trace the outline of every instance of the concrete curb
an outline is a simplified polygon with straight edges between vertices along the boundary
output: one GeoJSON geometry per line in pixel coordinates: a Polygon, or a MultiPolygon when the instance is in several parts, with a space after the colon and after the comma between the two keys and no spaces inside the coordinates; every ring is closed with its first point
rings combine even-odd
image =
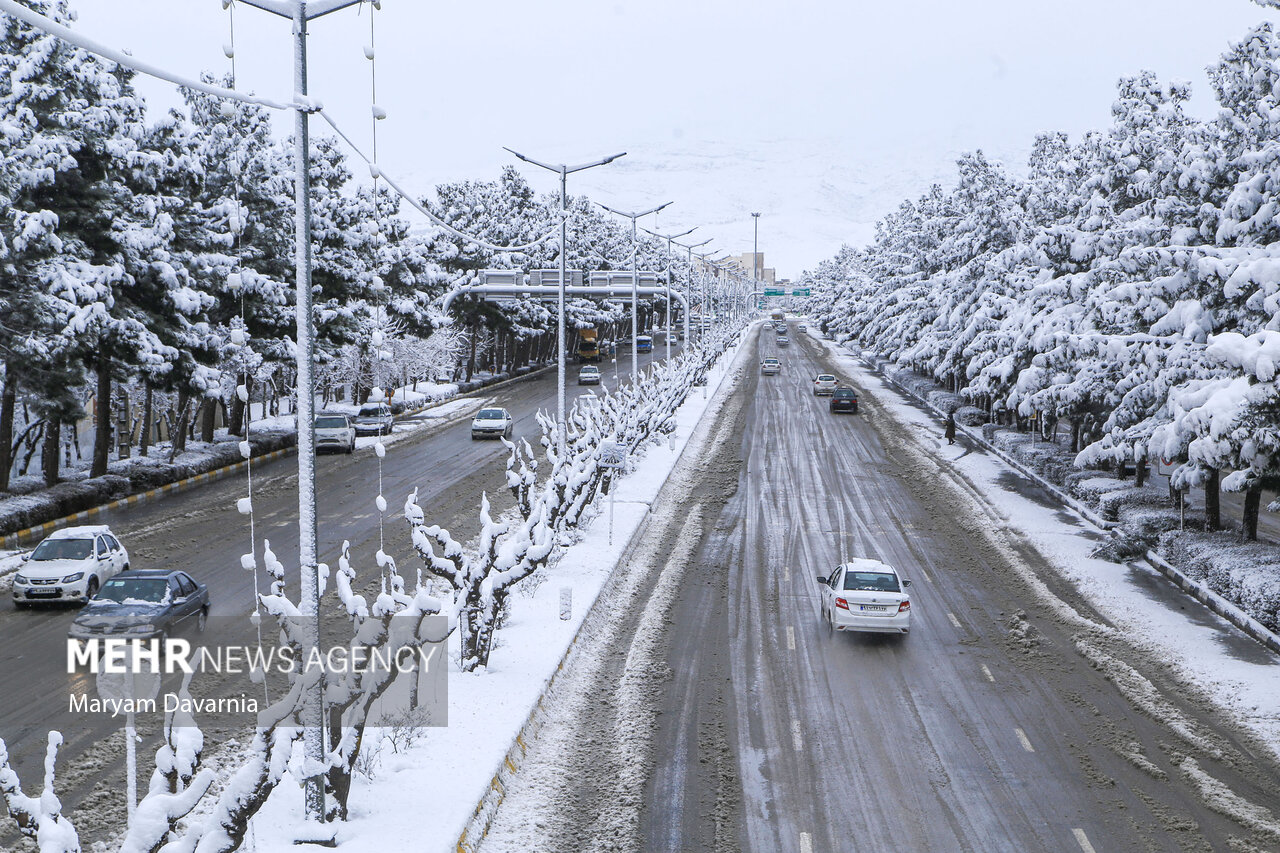
{"type": "MultiPolygon", "coordinates": [[[[486,835],[495,812],[505,798],[506,788],[512,778],[518,771],[528,751],[528,742],[534,738],[544,723],[543,704],[576,647],[579,639],[589,626],[594,630],[601,619],[611,618],[607,605],[601,605],[602,596],[597,596],[586,615],[563,652],[555,669],[540,691],[536,702],[515,736],[510,747],[495,772],[485,793],[477,804],[456,843],[455,853],[473,853],[486,835]]],[[[633,533],[614,568],[630,560],[648,529],[653,503],[646,503],[646,511],[641,522],[633,533]]],[[[669,472],[653,502],[660,500],[670,478],[669,472]]],[[[710,392],[712,400],[728,376],[727,368],[714,392],[710,392]]],[[[685,445],[672,468],[673,472],[685,454],[685,445]]],[[[734,361],[741,350],[741,335],[734,353],[734,361]]]]}
{"type": "MultiPolygon", "coordinates": [[[[1149,565],[1172,581],[1176,586],[1273,652],[1280,653],[1280,637],[1227,599],[1210,589],[1202,582],[1194,580],[1153,551],[1147,550],[1144,557],[1149,565]]],[[[1095,526],[1113,536],[1118,535],[1118,523],[1104,520],[1056,487],[967,428],[957,424],[966,436],[1048,491],[1095,526]]],[[[858,357],[885,381],[930,409],[938,415],[945,414],[881,370],[878,365],[859,353],[858,357]]]]}
{"type": "Polygon", "coordinates": [[[215,481],[243,471],[250,461],[256,465],[272,461],[296,453],[296,446],[280,449],[256,456],[247,461],[242,461],[167,484],[147,491],[134,494],[57,519],[0,537],[0,548],[12,548],[45,536],[57,529],[90,519],[104,512],[149,501],[165,495],[187,490],[197,485],[215,481]]]}

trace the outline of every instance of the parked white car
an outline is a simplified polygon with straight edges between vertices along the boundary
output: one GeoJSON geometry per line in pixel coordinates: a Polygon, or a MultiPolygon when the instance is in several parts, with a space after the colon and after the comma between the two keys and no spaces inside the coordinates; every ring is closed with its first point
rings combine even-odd
{"type": "Polygon", "coordinates": [[[894,568],[880,561],[863,558],[857,558],[837,567],[829,576],[818,575],[822,614],[831,630],[907,634],[910,628],[911,612],[910,598],[906,590],[912,581],[902,579],[894,568]]]}
{"type": "Polygon", "coordinates": [[[355,449],[356,431],[347,415],[339,413],[327,413],[323,412],[317,415],[314,424],[316,452],[332,450],[351,454],[355,449]]]}
{"type": "Polygon", "coordinates": [[[486,437],[495,438],[502,437],[510,439],[513,431],[513,419],[510,413],[504,408],[488,408],[480,410],[472,421],[471,434],[473,440],[486,437]]]}
{"type": "Polygon", "coordinates": [[[95,595],[106,580],[129,568],[129,555],[106,525],[67,527],[52,533],[38,545],[30,555],[24,556],[22,565],[14,578],[12,592],[15,605],[20,607],[42,602],[87,601],[95,595]]]}
{"type": "Polygon", "coordinates": [[[597,384],[601,384],[601,373],[599,367],[592,365],[586,365],[580,369],[578,380],[578,385],[597,384]]]}

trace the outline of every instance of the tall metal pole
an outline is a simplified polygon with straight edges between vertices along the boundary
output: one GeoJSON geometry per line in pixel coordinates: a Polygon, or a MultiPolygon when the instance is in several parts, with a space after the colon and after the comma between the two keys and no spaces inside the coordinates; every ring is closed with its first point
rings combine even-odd
{"type": "Polygon", "coordinates": [[[671,271],[671,247],[675,238],[686,236],[697,229],[697,225],[679,234],[667,235],[645,229],[646,233],[667,240],[667,246],[666,289],[666,332],[664,336],[666,344],[666,359],[670,361],[671,315],[671,298],[670,293],[671,271]]]}
{"type": "Polygon", "coordinates": [[[560,176],[561,190],[561,232],[558,294],[557,347],[557,383],[558,387],[557,402],[557,448],[563,459],[566,437],[565,411],[566,407],[565,287],[567,252],[567,174],[607,164],[626,154],[622,152],[593,162],[570,167],[564,164],[554,165],[536,160],[504,146],[505,149],[521,160],[556,173],[560,176]]]}
{"type": "Polygon", "coordinates": [[[630,219],[632,224],[633,264],[632,276],[633,286],[632,313],[632,347],[633,365],[632,382],[636,381],[639,375],[638,366],[638,347],[637,338],[639,334],[638,323],[638,247],[636,231],[638,218],[660,211],[673,203],[668,202],[640,212],[626,212],[612,208],[597,202],[599,206],[608,211],[630,219]]]}
{"type": "Polygon", "coordinates": [[[753,263],[752,278],[753,282],[758,282],[760,278],[760,269],[758,247],[758,227],[760,212],[752,212],[754,223],[753,254],[753,263]]]}
{"type": "Polygon", "coordinates": [[[567,435],[566,414],[566,366],[565,287],[567,256],[567,167],[561,163],[560,169],[561,189],[561,221],[559,255],[557,342],[558,355],[557,360],[557,449],[559,457],[563,460],[565,455],[567,435]]]}
{"type": "MultiPolygon", "coordinates": [[[[303,619],[303,645],[308,661],[319,640],[319,593],[316,536],[314,399],[313,369],[315,350],[315,338],[312,313],[309,154],[309,114],[301,107],[295,110],[295,160],[296,320],[298,335],[296,355],[298,407],[299,512],[300,606],[303,619]]],[[[307,761],[312,769],[324,767],[323,716],[323,682],[322,678],[303,698],[304,750],[307,761]]],[[[307,95],[307,23],[305,3],[298,2],[293,17],[295,93],[307,95]]],[[[324,790],[322,776],[310,776],[305,781],[305,813],[309,821],[322,822],[324,815],[324,790]]]]}

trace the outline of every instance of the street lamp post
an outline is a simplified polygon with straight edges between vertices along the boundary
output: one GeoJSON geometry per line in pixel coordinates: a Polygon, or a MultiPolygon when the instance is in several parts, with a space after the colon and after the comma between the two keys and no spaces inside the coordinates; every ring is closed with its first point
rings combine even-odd
{"type": "Polygon", "coordinates": [[[557,449],[563,457],[565,443],[566,373],[565,338],[565,287],[567,252],[567,175],[572,173],[607,164],[626,154],[622,152],[593,162],[572,166],[543,163],[504,146],[506,150],[523,161],[557,173],[560,177],[561,227],[559,251],[560,259],[559,267],[557,339],[557,381],[558,385],[557,406],[557,449]]]}
{"type": "MultiPolygon", "coordinates": [[[[304,652],[308,656],[319,650],[319,586],[316,527],[314,389],[315,336],[311,282],[311,251],[309,149],[309,108],[305,107],[307,92],[307,22],[361,2],[357,0],[243,0],[246,4],[292,21],[294,72],[294,89],[300,103],[295,110],[294,144],[295,154],[295,298],[297,395],[300,598],[304,652]]],[[[303,743],[308,766],[313,769],[325,766],[323,683],[323,678],[303,697],[302,720],[304,728],[303,743]]],[[[308,823],[322,824],[324,817],[324,780],[318,773],[305,779],[305,813],[308,823]]]]}
{"type": "Polygon", "coordinates": [[[638,244],[636,232],[638,218],[658,212],[674,202],[667,202],[652,208],[638,212],[626,212],[612,208],[597,202],[599,206],[610,212],[630,219],[632,224],[632,242],[633,246],[632,281],[633,290],[632,311],[632,345],[633,367],[632,382],[636,382],[639,376],[638,363],[638,350],[637,339],[639,334],[638,323],[638,244]]]}
{"type": "Polygon", "coordinates": [[[752,277],[753,283],[759,281],[761,272],[759,263],[758,242],[758,227],[760,212],[751,213],[754,223],[753,252],[753,264],[752,277]]]}
{"type": "Polygon", "coordinates": [[[664,336],[666,347],[666,357],[669,362],[671,356],[670,349],[671,325],[671,301],[670,292],[671,264],[670,260],[672,243],[675,238],[686,236],[696,230],[696,226],[678,234],[670,235],[665,235],[646,229],[640,229],[653,236],[667,240],[667,275],[666,288],[667,292],[666,301],[666,331],[664,336]]]}

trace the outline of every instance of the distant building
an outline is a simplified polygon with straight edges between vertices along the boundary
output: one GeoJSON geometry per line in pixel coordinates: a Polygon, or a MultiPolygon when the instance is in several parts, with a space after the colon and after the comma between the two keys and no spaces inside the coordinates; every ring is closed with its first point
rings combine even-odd
{"type": "Polygon", "coordinates": [[[772,287],[776,286],[776,269],[765,267],[765,256],[763,252],[757,253],[746,252],[726,259],[728,261],[737,262],[744,271],[748,278],[753,278],[752,271],[756,270],[755,277],[762,281],[768,286],[772,287]]]}

